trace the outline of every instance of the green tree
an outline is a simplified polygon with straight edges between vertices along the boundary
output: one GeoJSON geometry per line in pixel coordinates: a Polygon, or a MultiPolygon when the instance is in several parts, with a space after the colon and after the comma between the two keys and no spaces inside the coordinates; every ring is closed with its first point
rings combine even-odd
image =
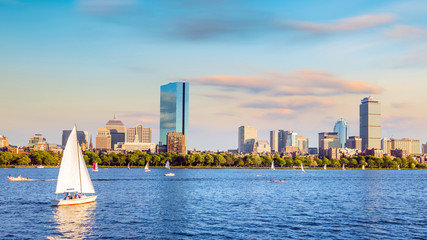
{"type": "Polygon", "coordinates": [[[29,155],[23,154],[19,157],[18,162],[18,164],[21,165],[28,165],[31,161],[31,159],[27,156],[29,155]]]}
{"type": "Polygon", "coordinates": [[[294,162],[292,158],[290,157],[284,157],[286,167],[287,166],[288,167],[292,167],[292,166],[294,162]]]}
{"type": "Polygon", "coordinates": [[[210,167],[211,165],[214,161],[214,157],[212,155],[208,154],[205,156],[205,160],[207,164],[209,164],[210,167]]]}
{"type": "Polygon", "coordinates": [[[273,160],[273,159],[268,156],[262,156],[262,160],[263,164],[262,162],[263,166],[264,166],[268,167],[272,165],[271,164],[273,160]]]}
{"type": "Polygon", "coordinates": [[[195,161],[195,155],[189,154],[187,156],[186,154],[185,160],[186,158],[186,162],[189,166],[193,166],[192,165],[195,161]]]}
{"type": "Polygon", "coordinates": [[[226,164],[226,158],[225,160],[224,156],[220,155],[218,155],[217,162],[218,160],[218,165],[224,166],[222,165],[226,164]]]}

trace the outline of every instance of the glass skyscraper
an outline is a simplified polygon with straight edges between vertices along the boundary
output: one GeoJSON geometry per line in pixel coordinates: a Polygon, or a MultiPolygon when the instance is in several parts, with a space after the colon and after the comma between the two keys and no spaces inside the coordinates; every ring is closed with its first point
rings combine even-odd
{"type": "Polygon", "coordinates": [[[185,136],[185,142],[186,148],[188,143],[188,134],[189,104],[189,83],[185,82],[174,82],[161,86],[160,103],[160,145],[167,145],[167,134],[174,131],[183,133],[185,136]]]}
{"type": "Polygon", "coordinates": [[[348,123],[342,118],[336,122],[334,128],[334,132],[338,133],[339,143],[340,141],[341,148],[345,148],[345,145],[347,140],[349,136],[349,128],[348,123]]]}

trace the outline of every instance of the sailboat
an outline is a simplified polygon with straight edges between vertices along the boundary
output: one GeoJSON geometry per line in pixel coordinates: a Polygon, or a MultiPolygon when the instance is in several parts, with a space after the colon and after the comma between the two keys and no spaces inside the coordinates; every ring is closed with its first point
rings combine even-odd
{"type": "Polygon", "coordinates": [[[77,137],[77,130],[75,125],[69,137],[66,145],[63,154],[58,176],[55,194],[65,193],[66,194],[65,198],[52,200],[52,205],[55,206],[74,205],[88,203],[96,201],[97,195],[91,195],[87,196],[83,193],[96,194],[87,168],[82,153],[77,137]]]}
{"type": "Polygon", "coordinates": [[[301,167],[302,173],[305,173],[305,171],[303,167],[303,164],[301,162],[301,167]]]}
{"type": "Polygon", "coordinates": [[[342,170],[346,170],[345,165],[344,163],[342,166],[342,170]]]}
{"type": "Polygon", "coordinates": [[[398,165],[398,170],[402,170],[400,168],[400,165],[398,165]]]}
{"type": "Polygon", "coordinates": [[[327,167],[325,163],[324,166],[324,170],[327,170],[327,167]]]}
{"type": "Polygon", "coordinates": [[[130,163],[128,163],[128,167],[127,165],[128,170],[130,170],[130,163]]]}
{"type": "MultiPolygon", "coordinates": [[[[170,168],[169,159],[166,163],[165,168],[170,170],[170,168]]],[[[166,172],[165,176],[175,176],[175,174],[171,172],[167,173],[166,172]]]]}
{"type": "Polygon", "coordinates": [[[274,163],[274,161],[272,161],[271,168],[271,170],[275,170],[274,163]]]}
{"type": "Polygon", "coordinates": [[[365,170],[365,165],[362,165],[362,170],[365,170]]]}
{"type": "Polygon", "coordinates": [[[96,162],[95,161],[92,168],[92,172],[98,172],[98,163],[96,162]]]}
{"type": "Polygon", "coordinates": [[[147,161],[145,168],[145,172],[150,172],[151,170],[149,168],[149,162],[147,161]]]}

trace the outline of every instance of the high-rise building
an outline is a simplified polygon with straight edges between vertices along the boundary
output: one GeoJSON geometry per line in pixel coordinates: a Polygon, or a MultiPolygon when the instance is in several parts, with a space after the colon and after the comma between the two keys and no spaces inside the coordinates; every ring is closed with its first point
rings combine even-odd
{"type": "Polygon", "coordinates": [[[427,154],[427,142],[426,144],[422,144],[422,154],[427,154]]]}
{"type": "MultiPolygon", "coordinates": [[[[85,145],[85,146],[87,150],[88,140],[88,132],[86,131],[77,131],[77,138],[80,145],[80,146],[85,145]]],[[[62,137],[62,146],[64,146],[65,147],[68,140],[70,134],[72,130],[63,130],[62,137]]]]}
{"type": "Polygon", "coordinates": [[[167,134],[167,152],[172,153],[181,154],[185,155],[186,153],[185,140],[185,136],[183,133],[174,131],[167,134]]]}
{"type": "Polygon", "coordinates": [[[275,153],[279,152],[279,131],[270,131],[270,142],[271,152],[275,153]]]}
{"type": "Polygon", "coordinates": [[[254,145],[256,148],[257,136],[257,130],[255,127],[247,126],[240,126],[238,130],[238,152],[251,153],[254,149],[254,145]]]}
{"type": "Polygon", "coordinates": [[[114,149],[114,145],[120,142],[125,142],[125,127],[122,121],[118,120],[114,113],[114,118],[113,120],[109,120],[104,127],[110,131],[111,138],[111,142],[110,149],[114,149]]]}
{"type": "Polygon", "coordinates": [[[112,149],[111,144],[111,137],[110,130],[106,128],[99,128],[97,129],[96,142],[96,149],[99,150],[108,150],[112,149]]]}
{"type": "Polygon", "coordinates": [[[339,141],[338,134],[335,132],[322,132],[320,133],[319,134],[319,155],[322,156],[328,156],[329,154],[329,148],[340,148],[340,146],[341,146],[339,141]]]}
{"type": "Polygon", "coordinates": [[[298,147],[298,133],[296,133],[292,131],[286,131],[284,132],[285,136],[285,146],[290,147],[298,147]]]}
{"type": "Polygon", "coordinates": [[[303,153],[307,153],[309,152],[308,147],[309,149],[309,138],[307,137],[302,136],[298,136],[298,146],[299,152],[303,153]]]}
{"type": "Polygon", "coordinates": [[[365,98],[361,100],[360,109],[360,136],[362,139],[362,152],[366,149],[381,149],[381,115],[380,102],[372,97],[371,96],[365,98]]]}
{"type": "Polygon", "coordinates": [[[362,151],[362,139],[358,136],[351,136],[347,139],[345,147],[352,149],[356,149],[357,150],[362,151]]]}
{"type": "Polygon", "coordinates": [[[386,138],[384,143],[387,147],[384,149],[388,151],[383,153],[391,154],[391,151],[399,149],[403,150],[408,154],[420,154],[420,140],[415,140],[407,138],[399,139],[394,139],[392,138],[388,140],[386,138]]]}
{"type": "Polygon", "coordinates": [[[271,148],[270,145],[267,140],[260,140],[258,141],[257,142],[257,152],[260,153],[269,153],[271,152],[271,148]]]}
{"type": "Polygon", "coordinates": [[[34,144],[39,143],[46,142],[46,139],[41,135],[43,134],[35,134],[35,136],[31,137],[29,141],[29,144],[34,144]]]}
{"type": "Polygon", "coordinates": [[[161,86],[160,101],[160,140],[159,144],[163,145],[167,144],[167,134],[174,132],[182,132],[185,136],[185,147],[188,143],[189,109],[189,83],[185,82],[174,82],[161,86]]]}
{"type": "Polygon", "coordinates": [[[91,134],[90,139],[89,150],[92,151],[93,151],[93,145],[92,136],[91,134]]]}
{"type": "Polygon", "coordinates": [[[140,124],[139,124],[135,126],[137,127],[128,127],[127,130],[127,137],[126,135],[127,140],[126,142],[130,143],[134,142],[145,143],[152,143],[152,129],[150,128],[145,128],[140,124]]]}
{"type": "Polygon", "coordinates": [[[349,136],[349,128],[348,123],[342,118],[336,122],[334,126],[334,132],[336,132],[338,133],[338,137],[341,145],[341,148],[344,148],[347,140],[349,136]]]}

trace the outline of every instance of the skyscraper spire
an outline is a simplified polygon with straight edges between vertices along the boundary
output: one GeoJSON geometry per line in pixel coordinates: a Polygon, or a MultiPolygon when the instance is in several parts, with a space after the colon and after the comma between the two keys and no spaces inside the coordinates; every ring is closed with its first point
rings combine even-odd
{"type": "Polygon", "coordinates": [[[90,138],[89,151],[93,151],[93,145],[92,140],[92,136],[91,134],[90,138]]]}

